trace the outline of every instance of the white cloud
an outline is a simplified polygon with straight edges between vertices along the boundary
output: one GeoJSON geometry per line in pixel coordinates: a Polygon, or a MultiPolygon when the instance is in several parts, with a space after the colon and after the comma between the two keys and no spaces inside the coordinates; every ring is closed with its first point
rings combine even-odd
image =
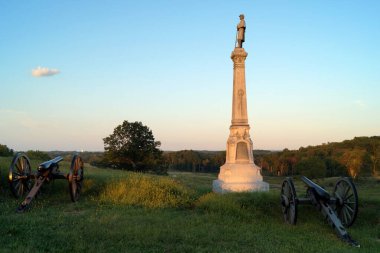
{"type": "Polygon", "coordinates": [[[42,67],[38,66],[38,67],[32,70],[32,75],[35,77],[42,77],[55,75],[61,72],[57,69],[51,69],[44,67],[42,67]]]}

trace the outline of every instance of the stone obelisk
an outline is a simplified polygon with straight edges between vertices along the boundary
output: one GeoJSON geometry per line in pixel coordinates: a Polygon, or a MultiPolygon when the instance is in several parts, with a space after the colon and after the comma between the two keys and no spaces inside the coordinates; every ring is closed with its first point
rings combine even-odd
{"type": "Polygon", "coordinates": [[[213,191],[218,193],[252,191],[269,191],[269,183],[263,182],[263,178],[260,172],[262,170],[254,163],[253,152],[253,144],[249,133],[250,127],[248,122],[247,109],[246,84],[245,77],[245,60],[248,54],[245,51],[242,45],[245,40],[245,27],[244,15],[240,15],[240,22],[237,27],[237,42],[231,56],[233,63],[233,88],[232,111],[232,117],[230,129],[230,134],[227,141],[226,158],[226,163],[220,169],[218,180],[213,180],[213,191]]]}

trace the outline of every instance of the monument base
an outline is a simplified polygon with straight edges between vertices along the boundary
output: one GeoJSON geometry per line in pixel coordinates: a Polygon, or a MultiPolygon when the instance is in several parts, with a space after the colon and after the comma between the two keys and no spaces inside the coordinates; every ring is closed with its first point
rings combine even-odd
{"type": "Polygon", "coordinates": [[[214,180],[213,183],[213,192],[224,194],[224,193],[235,192],[248,192],[265,191],[269,191],[269,184],[265,182],[261,181],[254,182],[248,183],[227,183],[220,180],[214,180]]]}
{"type": "Polygon", "coordinates": [[[221,167],[220,172],[218,179],[213,181],[213,191],[217,193],[238,192],[269,191],[269,184],[263,181],[263,179],[260,173],[260,168],[254,164],[250,163],[244,163],[240,164],[238,163],[236,164],[225,164],[221,167]]]}

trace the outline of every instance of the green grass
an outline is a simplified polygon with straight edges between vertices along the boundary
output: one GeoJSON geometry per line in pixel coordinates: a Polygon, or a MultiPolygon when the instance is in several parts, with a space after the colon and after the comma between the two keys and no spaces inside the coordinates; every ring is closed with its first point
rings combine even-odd
{"type": "Polygon", "coordinates": [[[134,173],[130,173],[128,177],[116,180],[109,181],[105,186],[98,198],[100,202],[105,203],[139,206],[150,208],[173,208],[190,207],[193,201],[193,195],[191,190],[174,180],[167,177],[161,177],[134,173]]]}
{"type": "MultiPolygon", "coordinates": [[[[334,232],[324,221],[320,213],[310,206],[299,206],[297,226],[286,225],[282,219],[279,201],[279,192],[282,178],[264,178],[271,184],[271,190],[266,193],[238,193],[222,195],[211,193],[211,184],[217,174],[200,174],[171,172],[168,177],[145,175],[106,169],[98,169],[87,165],[85,169],[85,186],[80,200],[77,204],[70,201],[67,181],[57,180],[43,188],[42,193],[33,203],[32,208],[24,214],[15,214],[15,209],[22,200],[16,200],[10,195],[7,181],[7,172],[11,158],[0,158],[1,177],[0,210],[0,252],[194,252],[379,252],[380,246],[380,180],[364,179],[357,182],[360,204],[358,219],[349,232],[361,245],[360,249],[350,247],[338,239],[334,232]]],[[[321,185],[331,190],[336,179],[318,180],[321,185]]],[[[300,180],[295,179],[298,196],[304,194],[305,188],[300,180]]],[[[69,163],[63,162],[61,167],[64,172],[69,168],[69,163]]],[[[39,161],[32,161],[34,169],[39,161]]]]}

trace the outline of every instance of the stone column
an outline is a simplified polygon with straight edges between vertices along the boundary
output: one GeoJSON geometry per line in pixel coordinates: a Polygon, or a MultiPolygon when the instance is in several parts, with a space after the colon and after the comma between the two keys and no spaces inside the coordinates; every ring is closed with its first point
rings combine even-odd
{"type": "Polygon", "coordinates": [[[245,78],[245,60],[248,54],[245,52],[244,48],[235,48],[231,55],[231,60],[232,58],[234,64],[233,67],[234,71],[233,72],[233,95],[232,112],[232,116],[231,125],[248,125],[247,106],[245,78]]]}
{"type": "Polygon", "coordinates": [[[269,184],[264,182],[260,172],[260,168],[254,164],[253,152],[253,144],[249,134],[250,128],[248,121],[247,110],[246,84],[245,75],[245,60],[248,54],[245,52],[244,48],[235,48],[231,55],[231,58],[234,64],[233,69],[233,87],[232,110],[232,117],[230,129],[230,134],[227,141],[226,156],[226,163],[221,167],[218,179],[213,181],[213,191],[218,193],[250,191],[269,191],[269,184]]]}

